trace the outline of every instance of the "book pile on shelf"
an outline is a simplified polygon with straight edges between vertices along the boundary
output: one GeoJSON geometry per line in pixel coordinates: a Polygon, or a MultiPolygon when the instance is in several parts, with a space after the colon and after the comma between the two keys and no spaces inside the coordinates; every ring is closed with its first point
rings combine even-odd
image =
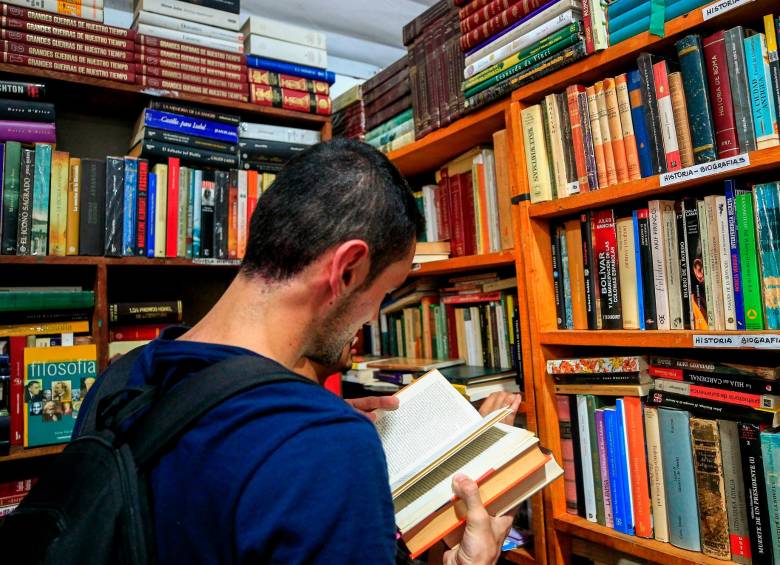
{"type": "Polygon", "coordinates": [[[638,69],[598,82],[591,86],[570,85],[565,92],[547,95],[542,103],[522,110],[522,125],[531,201],[539,202],[625,183],[755,151],[780,145],[778,134],[778,113],[780,109],[780,64],[777,59],[777,29],[780,19],[767,14],[764,19],[765,33],[756,33],[739,26],[704,37],[689,35],[676,42],[678,61],[643,53],[638,58],[638,69]]]}
{"type": "Polygon", "coordinates": [[[597,0],[556,0],[548,3],[542,0],[511,4],[502,0],[487,1],[475,0],[460,9],[462,35],[461,42],[466,52],[462,86],[466,108],[470,111],[507,95],[510,91],[536,80],[585,56],[607,48],[606,20],[604,4],[597,0]]]}
{"type": "MultiPolygon", "coordinates": [[[[2,63],[19,65],[101,79],[130,83],[136,83],[134,56],[136,46],[135,31],[106,25],[78,17],[68,16],[6,4],[0,4],[0,44],[2,48],[2,63]]],[[[64,2],[54,2],[53,5],[63,6],[64,2]]]]}
{"type": "Polygon", "coordinates": [[[138,347],[145,345],[159,336],[160,332],[167,326],[181,323],[183,319],[183,310],[182,301],[131,302],[113,303],[109,305],[109,358],[126,353],[138,347]]]}
{"type": "Polygon", "coordinates": [[[663,6],[654,6],[651,0],[618,0],[608,5],[607,10],[609,37],[609,45],[615,45],[648,30],[654,35],[663,36],[664,30],[664,22],[674,19],[704,5],[709,3],[709,0],[666,0],[663,15],[657,14],[656,19],[651,18],[655,10],[663,6]]]}
{"type": "Polygon", "coordinates": [[[366,134],[366,118],[362,92],[362,84],[357,84],[336,98],[333,103],[333,113],[331,121],[333,137],[341,137],[363,141],[366,134]]]}
{"type": "Polygon", "coordinates": [[[252,15],[246,20],[242,28],[245,35],[245,51],[250,57],[250,67],[248,72],[250,101],[255,104],[314,114],[331,115],[330,85],[334,82],[327,69],[326,37],[324,33],[252,15]],[[295,71],[298,64],[313,70],[316,76],[307,76],[295,71]],[[279,68],[271,70],[267,64],[256,69],[253,63],[262,62],[267,60],[274,61],[279,68]]]}
{"type": "Polygon", "coordinates": [[[567,512],[628,535],[653,539],[718,559],[740,563],[771,563],[780,560],[780,426],[780,388],[780,368],[663,357],[630,357],[547,360],[547,370],[555,382],[563,459],[567,512]],[[651,381],[655,389],[647,395],[651,381]]]}
{"type": "Polygon", "coordinates": [[[56,139],[55,114],[54,104],[41,101],[46,95],[46,85],[37,83],[27,83],[3,80],[0,84],[0,141],[15,141],[25,143],[55,143],[56,139]]]}
{"type": "Polygon", "coordinates": [[[493,135],[493,147],[486,146],[473,149],[444,165],[436,174],[437,185],[427,185],[422,188],[421,207],[425,216],[427,225],[425,239],[431,242],[449,240],[452,257],[484,254],[513,248],[510,191],[508,165],[509,156],[505,129],[493,135]]]}
{"type": "Polygon", "coordinates": [[[607,209],[583,212],[579,218],[551,226],[553,280],[559,329],[742,330],[780,329],[780,288],[777,283],[780,253],[780,182],[758,183],[748,187],[728,179],[723,193],[702,198],[686,197],[680,200],[650,200],[647,206],[632,210],[607,209]]]}
{"type": "Polygon", "coordinates": [[[21,502],[30,490],[35,482],[34,478],[9,482],[0,483],[0,518],[12,512],[21,502]]]}
{"type": "MultiPolygon", "coordinates": [[[[450,258],[451,252],[451,245],[449,241],[437,241],[435,238],[429,241],[425,240],[416,242],[415,254],[413,258],[413,268],[422,264],[432,262],[446,260],[450,258]]],[[[426,223],[427,232],[428,236],[437,237],[437,233],[428,228],[430,224],[426,223]]],[[[415,193],[415,197],[419,203],[423,196],[421,193],[415,193]]]]}
{"type": "Polygon", "coordinates": [[[239,138],[238,142],[242,167],[251,171],[256,171],[263,176],[262,191],[266,190],[287,161],[310,146],[319,143],[322,135],[317,131],[248,122],[241,122],[239,129],[239,138]]]}
{"type": "Polygon", "coordinates": [[[136,33],[136,83],[159,92],[184,93],[247,102],[248,91],[244,51],[244,34],[239,31],[240,0],[211,0],[192,3],[186,0],[136,0],[134,8],[133,29],[136,33]]]}
{"type": "Polygon", "coordinates": [[[404,56],[369,79],[361,85],[362,98],[365,116],[365,141],[383,152],[387,152],[399,149],[415,140],[415,123],[413,118],[412,101],[408,57],[404,56]]]}
{"type": "Polygon", "coordinates": [[[10,431],[9,445],[29,447],[68,442],[84,395],[96,376],[96,350],[90,330],[90,321],[95,300],[93,291],[77,286],[53,287],[0,287],[0,314],[3,320],[0,329],[0,357],[7,356],[9,378],[8,387],[10,431]]]}
{"type": "Polygon", "coordinates": [[[104,19],[104,0],[41,0],[37,1],[33,0],[8,0],[7,3],[13,5],[24,8],[33,7],[41,11],[62,16],[70,16],[99,23],[103,23],[104,19]]]}
{"type": "Polygon", "coordinates": [[[403,28],[403,42],[407,49],[408,62],[414,113],[414,128],[417,140],[437,129],[449,125],[464,114],[464,98],[459,86],[463,71],[463,54],[461,49],[458,25],[458,10],[450,0],[441,0],[412,21],[403,28]]]}

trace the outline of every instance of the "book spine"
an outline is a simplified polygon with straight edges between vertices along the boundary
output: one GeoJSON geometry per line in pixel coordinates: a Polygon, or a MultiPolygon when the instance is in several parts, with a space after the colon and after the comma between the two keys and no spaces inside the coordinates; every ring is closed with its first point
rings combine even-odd
{"type": "Polygon", "coordinates": [[[724,158],[739,154],[736,124],[732,99],[730,80],[728,72],[726,49],[724,32],[722,30],[703,40],[703,50],[706,63],[715,128],[715,135],[718,158],[724,158]]]}
{"type": "Polygon", "coordinates": [[[674,119],[674,114],[668,79],[668,69],[666,61],[662,60],[654,63],[652,69],[658,115],[658,124],[665,157],[665,171],[672,171],[681,169],[681,160],[674,119]]]}
{"type": "Polygon", "coordinates": [[[148,172],[149,164],[147,160],[143,159],[138,160],[136,211],[135,241],[136,254],[140,256],[147,256],[147,250],[146,241],[147,223],[154,223],[148,220],[154,216],[147,215],[149,195],[148,188],[148,172]]]}
{"type": "Polygon", "coordinates": [[[758,425],[747,423],[738,423],[738,432],[743,474],[743,480],[747,505],[751,547],[751,556],[754,563],[773,563],[770,525],[770,518],[768,512],[766,486],[763,467],[760,437],[760,430],[758,425]]]}
{"type": "Polygon", "coordinates": [[[644,294],[645,278],[643,272],[641,240],[640,233],[639,210],[632,210],[632,216],[633,238],[634,251],[635,255],[634,260],[635,264],[634,271],[636,283],[637,310],[638,324],[640,330],[647,330],[645,299],[644,294]]]}
{"type": "Polygon", "coordinates": [[[170,29],[189,34],[196,34],[234,43],[243,43],[245,37],[244,33],[227,30],[223,28],[208,25],[183,19],[163,15],[143,10],[139,10],[134,17],[136,23],[170,29]]]}
{"type": "Polygon", "coordinates": [[[571,431],[573,450],[573,457],[575,468],[576,494],[576,514],[583,518],[586,518],[586,511],[583,472],[581,468],[581,448],[579,428],[578,406],[576,396],[571,399],[569,406],[570,410],[571,431]]]}
{"type": "Polygon", "coordinates": [[[610,494],[611,498],[613,515],[613,527],[617,532],[628,533],[626,521],[625,494],[620,474],[619,457],[623,446],[619,444],[617,429],[617,415],[615,409],[605,409],[603,413],[605,430],[610,494]]]}
{"type": "Polygon", "coordinates": [[[604,514],[604,525],[611,528],[614,527],[614,522],[612,504],[612,497],[610,488],[609,473],[609,467],[607,451],[606,434],[603,410],[596,410],[594,416],[595,420],[599,465],[599,469],[601,481],[601,489],[603,498],[604,514]]]}
{"type": "MultiPolygon", "coordinates": [[[[0,37],[3,41],[3,50],[7,52],[51,59],[57,54],[64,59],[65,53],[74,53],[78,55],[95,59],[121,61],[129,63],[133,61],[133,53],[129,51],[66,39],[58,37],[53,37],[5,29],[1,29],[0,37]]],[[[78,63],[80,59],[74,60],[69,61],[78,63]]]]}
{"type": "Polygon", "coordinates": [[[703,255],[703,235],[700,229],[698,208],[695,200],[689,199],[683,199],[683,212],[685,220],[685,228],[688,251],[688,262],[690,289],[690,304],[693,328],[699,330],[709,329],[707,314],[707,299],[705,283],[705,279],[702,272],[704,264],[703,255]]]}
{"type": "MultiPolygon", "coordinates": [[[[215,70],[210,70],[206,67],[194,73],[190,71],[175,69],[169,66],[163,67],[136,63],[131,66],[132,71],[147,78],[147,82],[154,78],[186,83],[192,85],[210,86],[209,92],[234,92],[245,96],[247,92],[247,84],[242,74],[238,80],[228,73],[215,70]]],[[[220,97],[224,97],[221,93],[220,97]]]]}
{"type": "Polygon", "coordinates": [[[25,376],[24,365],[24,349],[26,345],[26,336],[11,336],[9,340],[8,350],[10,354],[10,376],[11,380],[9,388],[10,397],[9,410],[10,414],[9,431],[9,443],[13,446],[21,446],[24,442],[24,380],[25,376]]]}
{"type": "Polygon", "coordinates": [[[69,161],[67,220],[66,229],[66,255],[77,255],[79,250],[80,205],[81,203],[80,188],[81,178],[81,160],[78,158],[70,158],[69,161]]]}
{"type": "Polygon", "coordinates": [[[558,237],[558,230],[555,226],[551,226],[550,230],[551,246],[551,254],[553,287],[555,300],[557,325],[558,329],[566,329],[565,322],[565,304],[566,298],[563,287],[561,272],[561,264],[560,241],[558,237]]]}
{"type": "Polygon", "coordinates": [[[666,157],[663,142],[663,134],[661,130],[661,120],[657,100],[654,75],[654,66],[655,58],[647,53],[642,53],[638,59],[638,63],[641,80],[641,90],[645,108],[645,116],[653,170],[653,174],[661,174],[666,172],[666,157]]]}
{"type": "Polygon", "coordinates": [[[594,85],[598,114],[598,119],[600,127],[607,175],[607,184],[611,186],[617,183],[617,175],[614,151],[613,151],[611,131],[609,125],[609,120],[603,81],[599,81],[594,85]]]}
{"type": "Polygon", "coordinates": [[[22,149],[20,179],[19,199],[18,210],[18,220],[16,240],[16,248],[15,253],[18,255],[30,255],[31,220],[33,199],[34,165],[35,153],[34,149],[22,149]]]}
{"type": "Polygon", "coordinates": [[[153,128],[143,128],[143,139],[156,142],[178,145],[190,146],[194,148],[203,149],[225,153],[232,153],[236,151],[237,145],[218,141],[206,138],[164,130],[153,128]]]}
{"type": "Polygon", "coordinates": [[[524,142],[530,188],[530,196],[533,203],[552,200],[552,190],[549,166],[547,162],[547,152],[544,142],[543,126],[540,106],[536,105],[522,110],[521,118],[523,126],[524,142]]]}
{"type": "Polygon", "coordinates": [[[599,406],[599,401],[594,395],[586,395],[586,399],[588,420],[588,426],[590,446],[592,471],[594,484],[594,494],[596,505],[596,522],[602,525],[606,525],[606,511],[604,503],[603,481],[602,472],[600,461],[598,433],[596,419],[596,411],[599,406]]]}
{"type": "Polygon", "coordinates": [[[592,128],[592,122],[589,109],[588,95],[587,90],[578,92],[578,98],[579,112],[583,134],[586,168],[588,176],[588,186],[592,189],[600,188],[600,182],[598,176],[598,157],[595,144],[596,142],[592,128]]]}
{"type": "MultiPolygon", "coordinates": [[[[53,25],[63,28],[81,31],[111,37],[129,40],[134,40],[135,32],[130,29],[105,25],[84,19],[84,16],[79,17],[75,14],[71,16],[64,14],[31,9],[6,3],[0,9],[0,15],[25,20],[36,23],[53,25]]],[[[102,9],[102,4],[95,2],[79,2],[66,3],[66,4],[81,6],[92,6],[96,9],[102,9]]]]}
{"type": "Polygon", "coordinates": [[[661,215],[663,238],[665,270],[667,277],[667,293],[669,304],[669,323],[672,330],[684,330],[683,314],[683,298],[680,279],[680,261],[678,253],[679,245],[677,235],[677,228],[676,215],[673,201],[661,201],[661,215]]]}
{"type": "Polygon", "coordinates": [[[138,201],[137,196],[138,174],[138,163],[136,159],[126,159],[124,170],[124,205],[122,215],[123,223],[121,239],[121,254],[125,256],[134,256],[137,251],[135,246],[136,242],[137,214],[136,216],[138,201]]]}
{"type": "Polygon", "coordinates": [[[751,408],[704,399],[681,395],[655,389],[648,398],[648,404],[661,407],[690,411],[694,415],[706,418],[718,418],[738,420],[742,422],[760,424],[773,424],[776,412],[757,410],[751,408]]]}
{"type": "Polygon", "coordinates": [[[210,35],[205,36],[203,35],[155,26],[142,23],[136,23],[135,26],[139,41],[142,39],[154,38],[194,45],[203,46],[208,49],[241,54],[244,53],[244,44],[237,42],[218,39],[210,35]]]}
{"type": "MultiPolygon", "coordinates": [[[[4,29],[60,38],[68,40],[99,45],[116,49],[133,50],[133,39],[100,34],[87,30],[56,25],[37,19],[33,20],[5,15],[1,15],[0,23],[4,29]]],[[[57,16],[56,24],[62,24],[61,16],[57,16]]]]}
{"type": "Polygon", "coordinates": [[[167,168],[167,183],[166,188],[167,192],[166,231],[165,241],[166,241],[164,257],[177,258],[178,217],[179,209],[178,203],[179,199],[179,194],[180,160],[175,157],[169,157],[167,168]]]}
{"type": "MultiPolygon", "coordinates": [[[[127,73],[134,71],[132,63],[113,59],[105,58],[101,56],[95,56],[56,49],[47,49],[47,48],[8,41],[2,41],[0,44],[0,50],[6,53],[60,62],[73,65],[81,65],[95,68],[110,69],[114,71],[127,73]]],[[[53,117],[50,119],[43,119],[39,121],[54,121],[53,117]]]]}
{"type": "Polygon", "coordinates": [[[546,103],[543,101],[540,105],[542,120],[542,127],[545,145],[547,162],[550,169],[550,182],[552,199],[562,197],[565,190],[565,185],[560,187],[560,193],[559,191],[557,175],[558,175],[558,168],[555,163],[553,156],[555,149],[553,145],[553,141],[550,121],[551,117],[546,103]]]}
{"type": "Polygon", "coordinates": [[[615,229],[614,214],[612,210],[595,211],[592,217],[594,246],[594,257],[597,267],[602,321],[605,329],[623,329],[623,320],[618,285],[617,235],[615,229]]]}
{"type": "Polygon", "coordinates": [[[731,270],[731,263],[728,218],[726,196],[717,196],[714,200],[715,225],[717,238],[717,255],[719,263],[719,270],[721,277],[720,285],[722,290],[724,321],[724,330],[736,330],[736,318],[733,279],[733,274],[731,270]]]}
{"type": "Polygon", "coordinates": [[[627,426],[625,416],[624,403],[624,399],[618,398],[616,402],[617,442],[618,449],[617,454],[618,463],[622,486],[624,499],[624,505],[626,532],[629,535],[635,535],[633,486],[629,461],[630,456],[628,443],[627,426]]]}
{"type": "MultiPolygon", "coordinates": [[[[104,68],[96,66],[83,64],[77,64],[38,57],[2,52],[2,62],[8,64],[22,65],[54,71],[76,74],[94,78],[130,83],[135,83],[135,74],[131,72],[127,71],[114,70],[114,67],[108,68],[104,68]]],[[[50,142],[55,142],[52,138],[50,142]]]]}
{"type": "Polygon", "coordinates": [[[675,394],[711,400],[718,402],[757,409],[777,410],[780,406],[777,395],[771,395],[753,394],[742,391],[724,390],[707,386],[673,380],[667,380],[662,378],[655,380],[654,388],[675,394]]]}
{"type": "Polygon", "coordinates": [[[702,249],[702,267],[705,283],[706,307],[706,316],[709,329],[715,329],[722,328],[722,319],[717,315],[719,300],[722,298],[717,295],[721,288],[715,288],[715,283],[720,281],[719,273],[716,275],[714,268],[716,264],[713,260],[713,251],[711,243],[711,237],[712,231],[710,228],[712,221],[712,216],[708,200],[705,196],[705,200],[701,200],[697,201],[697,205],[700,228],[702,249]]]}
{"type": "Polygon", "coordinates": [[[332,108],[330,96],[264,85],[251,84],[249,90],[251,102],[255,104],[321,115],[330,115],[332,108]]]}
{"type": "MultiPolygon", "coordinates": [[[[186,245],[188,221],[188,205],[190,190],[189,191],[191,169],[184,167],[180,167],[179,172],[179,185],[178,200],[176,204],[178,207],[178,221],[176,235],[176,256],[182,258],[186,257],[186,245]]],[[[216,258],[226,258],[226,256],[216,258]]],[[[219,192],[216,197],[219,198],[219,192]]]]}
{"type": "Polygon", "coordinates": [[[689,117],[695,163],[699,164],[715,160],[717,156],[717,152],[707,80],[700,38],[698,35],[689,35],[677,42],[676,47],[679,60],[689,117]]]}
{"type": "Polygon", "coordinates": [[[617,244],[619,259],[619,273],[620,297],[623,320],[623,329],[640,329],[639,324],[638,299],[639,287],[637,283],[635,264],[634,231],[634,224],[632,216],[616,220],[617,244]]]}
{"type": "Polygon", "coordinates": [[[462,35],[460,40],[461,48],[465,51],[477,45],[481,42],[490,38],[538,8],[544,4],[544,0],[526,0],[515,3],[499,14],[496,15],[486,22],[479,24],[472,24],[473,27],[461,27],[462,35]]]}
{"type": "Polygon", "coordinates": [[[756,143],[755,130],[753,122],[744,46],[745,33],[741,25],[724,31],[727,68],[730,84],[736,124],[736,131],[740,154],[756,150],[756,143]]]}
{"type": "Polygon", "coordinates": [[[125,160],[120,157],[107,157],[106,186],[106,214],[104,252],[106,256],[122,256],[122,220],[124,213],[124,187],[125,181],[124,176],[125,160]]]}
{"type": "Polygon", "coordinates": [[[228,259],[237,259],[238,255],[237,239],[238,215],[238,195],[239,171],[231,170],[229,179],[228,200],[229,213],[228,224],[228,259]]]}
{"type": "MultiPolygon", "coordinates": [[[[604,80],[604,91],[608,123],[616,172],[617,182],[621,183],[629,181],[631,177],[629,171],[628,157],[624,135],[624,129],[621,123],[621,106],[618,96],[618,85],[616,79],[609,78],[604,80]]],[[[621,89],[624,104],[622,113],[630,121],[630,105],[628,101],[628,94],[625,81],[623,81],[621,89]]],[[[633,134],[632,127],[629,121],[627,128],[633,142],[633,134]]],[[[638,167],[634,173],[638,177],[638,167]]],[[[633,151],[637,150],[634,145],[633,151]]]]}
{"type": "Polygon", "coordinates": [[[30,252],[31,255],[44,256],[48,254],[48,243],[49,221],[51,168],[52,146],[48,144],[35,144],[35,171],[33,187],[30,252]]]}
{"type": "Polygon", "coordinates": [[[772,88],[766,43],[764,34],[755,34],[744,39],[747,72],[749,81],[757,150],[778,145],[778,118],[775,106],[772,100],[772,88]]]}
{"type": "Polygon", "coordinates": [[[322,69],[305,65],[301,65],[284,61],[280,61],[252,55],[246,56],[246,65],[252,68],[258,68],[284,74],[316,80],[326,81],[331,86],[335,81],[335,73],[322,69]]]}
{"type": "Polygon", "coordinates": [[[751,190],[737,189],[735,193],[735,204],[737,223],[737,230],[740,270],[742,274],[742,284],[745,324],[745,330],[759,330],[764,329],[764,319],[761,292],[761,284],[754,218],[753,197],[751,190]]]}
{"type": "Polygon", "coordinates": [[[201,257],[201,228],[202,206],[202,197],[203,171],[199,170],[195,170],[193,176],[193,225],[192,232],[193,232],[192,257],[201,257]]]}
{"type": "Polygon", "coordinates": [[[663,542],[669,542],[666,501],[666,493],[663,475],[663,464],[658,409],[653,407],[645,407],[644,414],[650,495],[652,505],[653,533],[654,539],[663,542]]]}
{"type": "Polygon", "coordinates": [[[244,44],[247,54],[258,57],[265,57],[318,68],[326,69],[328,65],[327,52],[323,49],[314,48],[256,35],[251,35],[246,38],[244,44]]]}
{"type": "MultiPolygon", "coordinates": [[[[278,87],[328,96],[330,92],[330,88],[327,82],[319,80],[313,80],[302,77],[298,77],[291,75],[276,73],[261,69],[255,69],[249,68],[247,75],[249,83],[278,87]]],[[[406,85],[408,91],[408,81],[406,85]]],[[[407,93],[403,91],[402,95],[407,93]]]]}
{"type": "Polygon", "coordinates": [[[657,329],[662,330],[671,330],[668,289],[665,251],[663,231],[662,200],[653,200],[648,203],[651,250],[653,265],[653,285],[655,297],[657,329]]]}
{"type": "Polygon", "coordinates": [[[214,257],[214,244],[213,240],[214,230],[215,198],[215,182],[213,172],[205,171],[203,178],[201,192],[201,230],[200,234],[201,244],[201,257],[208,258],[214,257]]]}
{"type": "Polygon", "coordinates": [[[556,104],[558,112],[558,122],[560,126],[558,132],[562,142],[565,169],[566,173],[566,186],[568,194],[576,194],[580,192],[572,134],[571,123],[566,92],[562,92],[554,95],[556,99],[556,104]]]}
{"type": "Polygon", "coordinates": [[[756,238],[761,264],[761,281],[766,323],[766,329],[780,329],[780,244],[777,240],[777,236],[780,232],[780,189],[777,182],[754,184],[754,199],[756,230],[756,238]]]}
{"type": "Polygon", "coordinates": [[[598,304],[596,285],[597,275],[593,245],[592,232],[591,212],[586,212],[580,215],[580,222],[584,271],[585,304],[588,323],[588,329],[598,329],[602,326],[602,322],[600,308],[598,304]]]}
{"type": "MultiPolygon", "coordinates": [[[[229,64],[238,65],[246,64],[247,60],[247,56],[239,52],[232,52],[219,49],[215,49],[198,45],[147,35],[139,35],[133,48],[136,53],[148,54],[160,57],[162,51],[173,52],[214,61],[221,61],[229,64]]],[[[165,58],[181,58],[168,54],[165,58]]]]}
{"type": "Polygon", "coordinates": [[[148,157],[179,158],[180,160],[199,164],[222,167],[236,167],[238,164],[238,156],[234,154],[224,153],[165,143],[157,143],[144,140],[141,144],[141,156],[148,157]]]}
{"type": "Polygon", "coordinates": [[[648,465],[645,442],[645,434],[643,422],[643,406],[640,397],[627,397],[622,400],[626,426],[626,438],[628,446],[628,461],[630,472],[635,534],[640,537],[653,538],[653,527],[650,494],[647,469],[648,465]]]}
{"type": "Polygon", "coordinates": [[[102,254],[104,249],[105,221],[105,161],[92,159],[81,159],[80,206],[79,255],[93,255],[98,256],[102,254]]]}
{"type": "Polygon", "coordinates": [[[772,544],[776,562],[780,553],[780,481],[777,474],[780,473],[780,434],[778,429],[762,431],[761,436],[761,445],[765,476],[772,544]]]}
{"type": "Polygon", "coordinates": [[[737,422],[725,420],[718,420],[718,431],[720,438],[720,449],[722,460],[722,470],[728,521],[729,542],[731,557],[733,561],[747,565],[752,563],[746,499],[745,495],[742,465],[740,455],[740,448],[737,422]]]}
{"type": "Polygon", "coordinates": [[[678,271],[679,269],[680,291],[682,302],[682,321],[684,329],[691,329],[694,324],[691,308],[691,284],[689,267],[688,263],[689,259],[689,252],[685,221],[685,214],[682,201],[674,202],[675,226],[678,247],[677,254],[679,261],[678,271]]]}
{"type": "Polygon", "coordinates": [[[155,302],[129,302],[113,303],[109,305],[109,323],[113,325],[133,325],[141,323],[145,324],[150,323],[160,324],[169,323],[179,323],[182,319],[182,301],[157,301],[155,302]]]}
{"type": "Polygon", "coordinates": [[[587,109],[589,121],[589,129],[585,127],[585,132],[589,131],[593,146],[593,153],[586,152],[586,159],[592,155],[595,157],[597,185],[594,185],[598,188],[606,188],[609,184],[609,172],[615,173],[612,169],[608,172],[604,144],[599,117],[599,111],[595,86],[586,87],[587,105],[587,109]]]}
{"type": "Polygon", "coordinates": [[[229,174],[225,171],[215,171],[215,197],[213,242],[214,250],[214,257],[218,259],[227,259],[227,231],[228,227],[227,223],[228,203],[228,180],[229,174]]]}
{"type": "Polygon", "coordinates": [[[25,144],[46,143],[55,143],[55,127],[53,123],[26,122],[5,120],[7,121],[0,121],[0,139],[11,141],[18,141],[25,144]]]}
{"type": "Polygon", "coordinates": [[[153,256],[159,258],[166,256],[166,240],[167,236],[166,221],[168,213],[168,200],[167,196],[168,188],[168,165],[160,163],[154,166],[155,183],[154,228],[154,243],[153,256]]]}
{"type": "Polygon", "coordinates": [[[718,389],[724,389],[720,392],[732,391],[746,393],[750,396],[771,395],[780,395],[780,381],[770,381],[759,378],[751,378],[741,374],[735,375],[712,373],[695,369],[681,369],[651,365],[648,369],[650,376],[684,382],[707,387],[714,387],[718,389]]]}
{"type": "MultiPolygon", "coordinates": [[[[617,123],[620,125],[620,136],[623,142],[623,152],[625,155],[627,180],[638,180],[642,178],[637,143],[637,139],[634,128],[632,113],[632,106],[629,91],[627,74],[624,73],[615,77],[614,82],[617,101],[618,119],[617,123]]],[[[620,148],[615,150],[620,154],[620,148]]],[[[607,96],[611,96],[609,90],[607,96]]]]}
{"type": "Polygon", "coordinates": [[[47,103],[17,100],[4,99],[0,101],[0,119],[9,120],[51,122],[55,122],[55,109],[53,104],[47,103]]]}
{"type": "Polygon", "coordinates": [[[641,270],[643,274],[643,284],[642,291],[645,308],[644,311],[645,329],[658,329],[658,310],[656,302],[655,279],[654,272],[654,255],[652,241],[650,222],[650,212],[648,208],[644,208],[637,211],[637,216],[640,246],[641,270]]]}
{"type": "Polygon", "coordinates": [[[572,432],[573,425],[571,418],[570,402],[573,398],[565,395],[556,395],[556,401],[562,458],[562,464],[564,472],[564,490],[566,501],[566,511],[570,514],[577,515],[577,488],[576,486],[577,478],[576,464],[574,458],[574,452],[572,432]]]}
{"type": "Polygon", "coordinates": [[[669,88],[672,103],[673,117],[680,153],[680,163],[682,168],[694,166],[693,148],[690,129],[688,121],[688,112],[685,97],[682,76],[680,72],[674,72],[668,74],[669,88]]]}
{"type": "Polygon", "coordinates": [[[166,326],[163,324],[153,324],[149,325],[138,325],[116,326],[109,329],[109,342],[120,341],[152,340],[158,337],[161,332],[166,326]]]}
{"type": "MultiPolygon", "coordinates": [[[[768,14],[763,17],[767,48],[769,66],[770,80],[774,94],[775,110],[776,119],[780,122],[780,52],[777,45],[780,41],[780,25],[777,18],[771,14],[768,14]]],[[[780,558],[776,553],[776,560],[780,558]]]]}
{"type": "Polygon", "coordinates": [[[587,192],[589,189],[589,182],[586,165],[584,134],[581,124],[582,123],[579,108],[578,98],[582,87],[572,85],[566,90],[568,111],[570,120],[570,125],[576,166],[577,178],[581,192],[587,192]]]}
{"type": "Polygon", "coordinates": [[[647,127],[647,121],[645,105],[641,87],[641,76],[638,70],[628,73],[628,89],[631,111],[632,124],[634,129],[641,177],[645,178],[656,174],[653,165],[649,133],[647,127]]]}
{"type": "Polygon", "coordinates": [[[237,229],[237,248],[238,258],[241,259],[245,256],[247,241],[247,214],[248,184],[248,174],[241,170],[238,174],[237,208],[238,212],[237,229]]]}
{"type": "Polygon", "coordinates": [[[143,124],[148,127],[215,139],[222,142],[234,144],[238,142],[238,133],[235,127],[204,119],[199,119],[151,109],[146,109],[144,113],[143,124]]]}
{"type": "Polygon", "coordinates": [[[593,474],[589,427],[588,422],[587,399],[584,395],[576,395],[578,423],[579,427],[580,466],[582,471],[582,477],[584,493],[585,511],[585,518],[589,521],[597,523],[594,479],[593,474]]]}
{"type": "MultiPolygon", "coordinates": [[[[49,254],[55,256],[65,256],[66,250],[67,209],[68,189],[68,153],[60,151],[53,151],[52,158],[51,190],[49,224],[49,254]]],[[[2,150],[0,150],[0,166],[2,166],[2,150]]]]}
{"type": "Polygon", "coordinates": [[[176,0],[141,0],[135,6],[136,10],[148,11],[176,18],[202,23],[208,25],[236,31],[240,30],[240,20],[238,14],[224,9],[215,9],[206,5],[202,5],[176,0]]]}

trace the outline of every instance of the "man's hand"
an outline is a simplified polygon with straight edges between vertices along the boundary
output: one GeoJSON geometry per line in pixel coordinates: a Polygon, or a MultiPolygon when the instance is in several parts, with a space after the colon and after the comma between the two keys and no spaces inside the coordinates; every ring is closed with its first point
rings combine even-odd
{"type": "Polygon", "coordinates": [[[522,399],[520,394],[504,392],[494,392],[487,397],[482,403],[479,408],[480,415],[484,417],[494,411],[502,408],[508,406],[512,407],[512,412],[501,422],[508,425],[513,425],[515,417],[521,403],[522,399]]]}
{"type": "Polygon", "coordinates": [[[393,396],[373,396],[367,397],[344,400],[356,410],[366,416],[374,423],[377,417],[375,410],[394,410],[398,408],[399,402],[398,398],[393,396]]]}
{"type": "Polygon", "coordinates": [[[465,531],[460,543],[443,555],[443,565],[493,565],[499,559],[501,547],[511,527],[513,520],[513,516],[491,517],[486,510],[481,500],[477,483],[463,475],[454,475],[452,488],[456,496],[465,502],[467,511],[465,531]]]}

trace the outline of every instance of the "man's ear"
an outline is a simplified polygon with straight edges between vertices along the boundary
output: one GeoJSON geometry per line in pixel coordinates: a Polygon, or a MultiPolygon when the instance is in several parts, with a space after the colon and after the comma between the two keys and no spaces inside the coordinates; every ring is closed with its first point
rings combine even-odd
{"type": "Polygon", "coordinates": [[[331,264],[331,269],[329,282],[333,296],[337,297],[346,294],[355,288],[359,288],[367,279],[370,271],[370,260],[368,244],[362,240],[350,240],[339,245],[335,250],[331,264]]]}

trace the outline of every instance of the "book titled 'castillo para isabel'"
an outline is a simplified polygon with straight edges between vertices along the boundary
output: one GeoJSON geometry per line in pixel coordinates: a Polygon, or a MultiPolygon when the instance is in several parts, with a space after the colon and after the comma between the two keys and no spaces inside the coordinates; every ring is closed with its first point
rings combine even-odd
{"type": "Polygon", "coordinates": [[[24,348],[24,447],[32,447],[60,443],[66,443],[70,440],[80,407],[86,393],[96,378],[97,370],[97,362],[96,345],[73,346],[40,348],[24,348]]]}

